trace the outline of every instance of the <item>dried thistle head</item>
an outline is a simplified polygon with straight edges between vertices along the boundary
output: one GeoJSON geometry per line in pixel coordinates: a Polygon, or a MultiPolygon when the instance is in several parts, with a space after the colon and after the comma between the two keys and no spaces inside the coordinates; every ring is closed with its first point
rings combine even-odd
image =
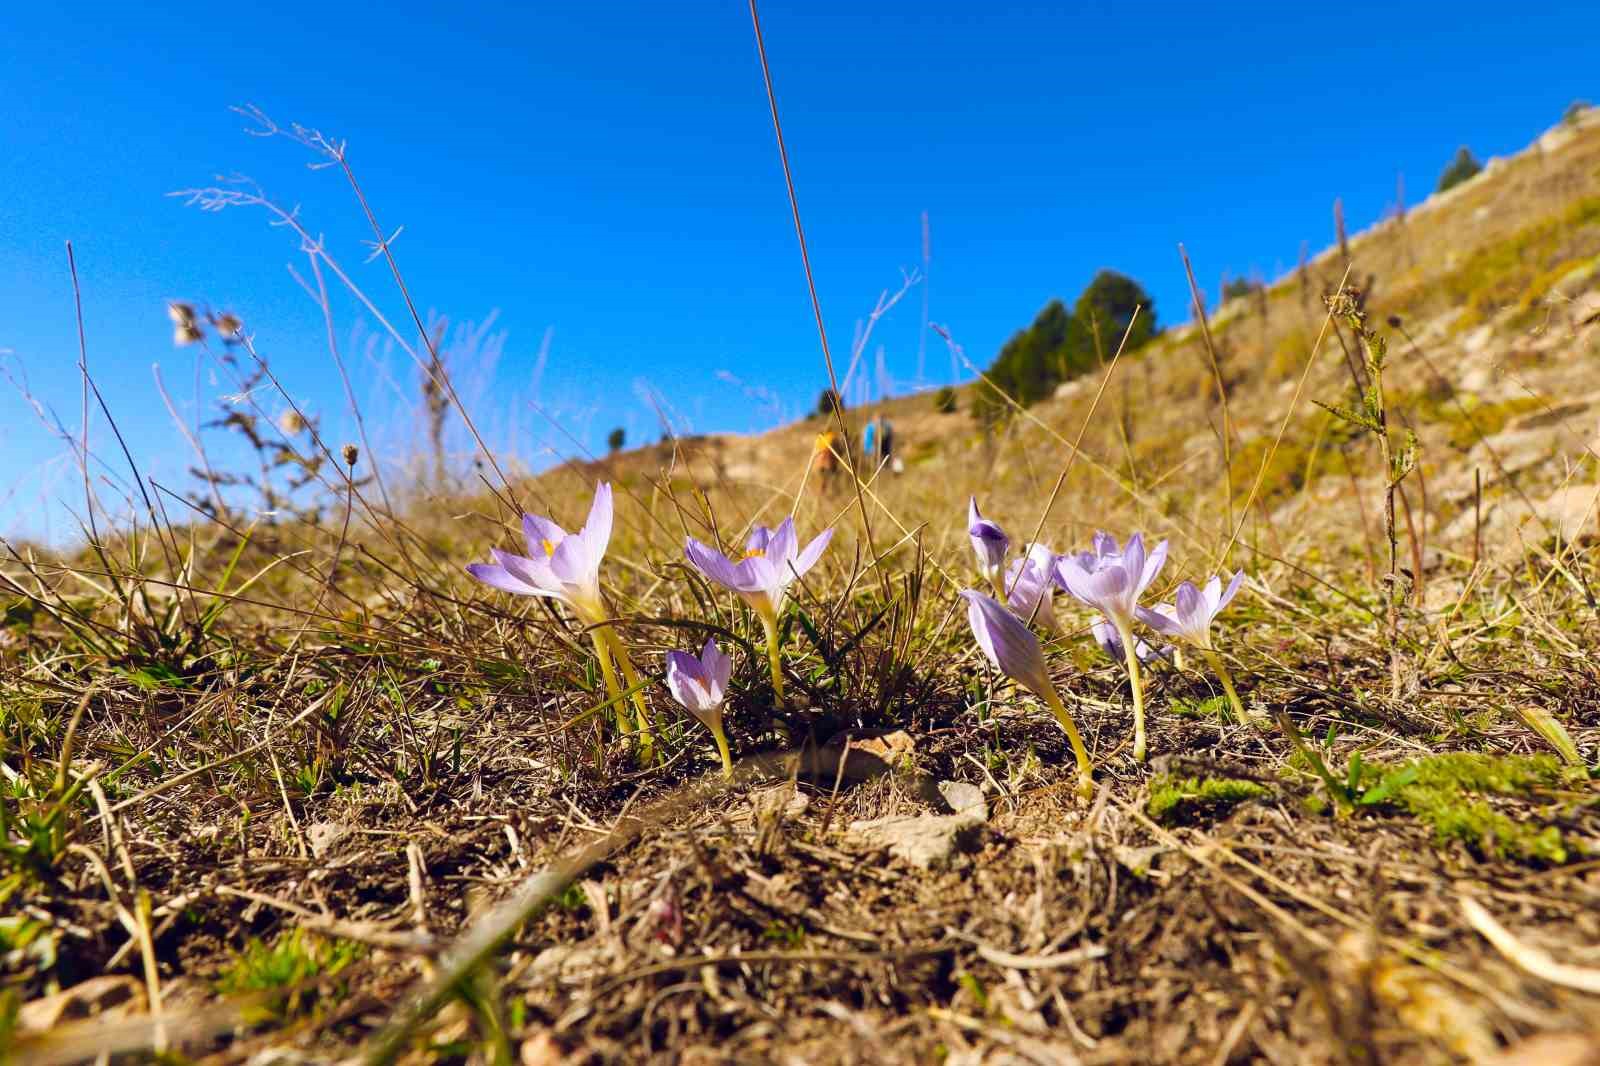
{"type": "Polygon", "coordinates": [[[307,425],[305,420],[298,412],[291,408],[285,411],[279,416],[278,423],[279,429],[287,436],[294,436],[304,431],[307,425]]]}
{"type": "Polygon", "coordinates": [[[1324,299],[1330,313],[1336,317],[1355,322],[1364,319],[1361,294],[1354,288],[1346,286],[1324,299]]]}
{"type": "Polygon", "coordinates": [[[341,452],[342,457],[347,466],[353,468],[357,463],[359,456],[359,449],[354,443],[347,443],[343,445],[341,452]]]}
{"type": "Polygon", "coordinates": [[[212,325],[226,342],[233,343],[242,327],[242,322],[237,316],[227,312],[212,314],[210,320],[212,325]]]}
{"type": "Polygon", "coordinates": [[[168,315],[174,326],[174,345],[183,346],[203,340],[204,335],[197,320],[195,308],[190,304],[178,301],[172,301],[167,304],[168,315]]]}

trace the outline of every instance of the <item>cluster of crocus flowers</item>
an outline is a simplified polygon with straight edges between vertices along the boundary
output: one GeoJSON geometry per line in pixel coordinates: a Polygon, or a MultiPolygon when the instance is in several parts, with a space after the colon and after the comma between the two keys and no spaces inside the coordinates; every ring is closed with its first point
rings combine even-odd
{"type": "Polygon", "coordinates": [[[1165,564],[1169,544],[1164,541],[1147,554],[1141,534],[1135,533],[1123,547],[1111,534],[1097,532],[1092,539],[1092,550],[1063,556],[1057,563],[1056,580],[1072,596],[1100,613],[1116,632],[1123,650],[1132,693],[1135,731],[1132,756],[1142,762],[1147,752],[1144,700],[1136,641],[1132,631],[1139,599],[1165,564]]]}
{"type": "MultiPolygon", "coordinates": [[[[1174,603],[1147,608],[1139,602],[1166,564],[1169,543],[1163,541],[1147,551],[1142,534],[1133,534],[1124,545],[1108,533],[1096,532],[1090,550],[1058,556],[1036,544],[1007,567],[1004,559],[1011,542],[998,524],[982,516],[975,499],[969,500],[968,533],[981,573],[997,594],[995,600],[967,589],[969,620],[980,648],[1006,673],[1040,696],[1066,728],[1077,752],[1082,744],[1044,673],[1042,656],[1024,621],[1054,634],[1062,631],[1052,604],[1052,593],[1058,587],[1098,613],[1091,627],[1096,643],[1109,656],[1123,663],[1129,676],[1134,716],[1133,757],[1143,762],[1147,752],[1146,720],[1141,665],[1159,657],[1176,659],[1174,646],[1155,647],[1133,633],[1135,621],[1198,651],[1219,677],[1236,716],[1247,717],[1226,667],[1211,643],[1210,626],[1216,615],[1231,601],[1242,583],[1243,573],[1233,573],[1225,589],[1221,578],[1213,578],[1202,588],[1186,581],[1177,586],[1174,603]]],[[[1080,751],[1080,770],[1088,764],[1080,751]]]]}
{"type": "Polygon", "coordinates": [[[638,675],[626,651],[610,625],[600,586],[599,572],[611,537],[613,522],[613,499],[610,484],[598,484],[587,520],[581,530],[569,533],[548,517],[525,514],[522,521],[528,556],[491,549],[492,563],[467,565],[468,572],[484,583],[511,594],[551,598],[567,605],[589,631],[610,700],[615,705],[618,724],[626,732],[638,731],[641,746],[648,750],[651,743],[650,717],[638,675]],[[633,695],[636,718],[630,723],[613,661],[614,657],[633,695]]]}
{"type": "Polygon", "coordinates": [[[800,549],[793,517],[787,517],[776,529],[758,525],[748,536],[743,554],[737,561],[692,537],[687,539],[685,550],[687,559],[708,579],[737,593],[758,617],[765,633],[775,701],[780,708],[784,705],[784,691],[779,644],[778,621],[787,601],[789,586],[815,566],[834,532],[829,527],[800,549]]]}
{"type": "Polygon", "coordinates": [[[717,645],[714,639],[708,639],[699,655],[684,651],[669,651],[667,655],[666,683],[675,700],[712,733],[723,767],[724,777],[733,777],[733,763],[723,723],[723,707],[732,670],[732,660],[717,645]]]}

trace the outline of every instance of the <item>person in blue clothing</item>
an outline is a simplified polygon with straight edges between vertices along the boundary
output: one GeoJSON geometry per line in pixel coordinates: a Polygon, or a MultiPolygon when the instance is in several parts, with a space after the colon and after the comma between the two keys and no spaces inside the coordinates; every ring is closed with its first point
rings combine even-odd
{"type": "Polygon", "coordinates": [[[871,467],[876,467],[878,460],[876,448],[877,442],[877,429],[878,419],[874,417],[866,422],[862,432],[862,452],[863,460],[871,467]]]}

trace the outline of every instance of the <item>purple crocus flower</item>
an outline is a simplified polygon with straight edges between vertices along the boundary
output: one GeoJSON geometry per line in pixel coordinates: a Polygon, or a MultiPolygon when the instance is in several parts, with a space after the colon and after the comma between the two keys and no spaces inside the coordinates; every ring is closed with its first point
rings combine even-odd
{"type": "Polygon", "coordinates": [[[1030,546],[1026,555],[1013,561],[1006,570],[1005,585],[1007,592],[1007,603],[1020,618],[1037,622],[1045,630],[1052,633],[1059,632],[1061,628],[1053,607],[1057,555],[1047,547],[1035,544],[1030,546]]]}
{"type": "Polygon", "coordinates": [[[1162,569],[1167,556],[1168,542],[1162,541],[1153,552],[1146,553],[1142,536],[1136,532],[1123,547],[1109,533],[1095,532],[1091,551],[1062,556],[1057,566],[1057,581],[1072,595],[1089,606],[1100,611],[1116,630],[1124,655],[1132,690],[1135,732],[1132,753],[1136,761],[1143,761],[1147,752],[1143,690],[1138,666],[1137,645],[1131,630],[1138,599],[1162,569]]]}
{"type": "Polygon", "coordinates": [[[1218,676],[1235,714],[1241,720],[1251,717],[1242,704],[1227,666],[1212,644],[1211,625],[1217,614],[1230,603],[1241,587],[1244,575],[1241,571],[1233,574],[1225,589],[1219,576],[1214,576],[1201,588],[1186,580],[1177,586],[1174,604],[1158,604],[1154,609],[1138,608],[1138,618],[1151,628],[1195,647],[1218,676]]]}
{"type": "Polygon", "coordinates": [[[724,769],[725,776],[732,777],[733,767],[722,719],[722,708],[732,670],[732,659],[721,651],[714,639],[708,639],[698,657],[691,652],[673,650],[667,653],[666,684],[677,702],[712,732],[724,769]]]}
{"type": "Polygon", "coordinates": [[[765,633],[775,699],[780,708],[784,702],[784,689],[778,643],[777,620],[785,604],[789,585],[815,565],[834,533],[831,528],[825,530],[800,550],[792,516],[787,518],[775,529],[757,526],[748,537],[743,558],[736,563],[722,553],[691,537],[686,542],[686,556],[706,577],[738,593],[759,617],[765,633]]]}
{"type": "Polygon", "coordinates": [[[612,532],[614,514],[612,489],[608,483],[598,483],[588,517],[582,529],[570,534],[549,517],[524,514],[522,524],[528,552],[527,557],[491,548],[492,563],[467,565],[466,570],[478,580],[510,594],[553,598],[568,605],[590,631],[610,699],[619,701],[616,709],[619,725],[628,732],[637,724],[642,751],[648,754],[651,744],[648,710],[641,687],[635,689],[633,696],[637,722],[629,724],[619,700],[622,689],[614,673],[613,656],[620,666],[630,688],[639,685],[638,676],[624,646],[606,622],[608,613],[601,594],[599,572],[612,532]]]}
{"type": "Polygon", "coordinates": [[[968,601],[968,620],[976,642],[984,653],[1000,671],[1028,689],[1043,701],[1066,733],[1073,749],[1080,775],[1079,792],[1086,797],[1092,793],[1092,765],[1074,721],[1051,683],[1038,639],[1014,613],[995,599],[970,588],[959,593],[968,601]]]}
{"type": "Polygon", "coordinates": [[[969,498],[968,530],[969,538],[978,562],[979,570],[990,585],[1000,592],[998,583],[1004,569],[1004,562],[1010,540],[998,524],[983,517],[977,506],[975,496],[969,498]]]}
{"type": "Polygon", "coordinates": [[[1225,590],[1220,577],[1213,576],[1202,589],[1187,581],[1180,582],[1176,590],[1174,604],[1159,604],[1154,609],[1136,608],[1136,614],[1140,621],[1160,632],[1201,649],[1212,648],[1210,628],[1215,617],[1236,595],[1243,581],[1243,571],[1233,574],[1225,590]]]}
{"type": "Polygon", "coordinates": [[[743,557],[738,562],[691,537],[686,542],[686,556],[706,577],[738,593],[764,621],[775,621],[784,606],[789,585],[815,565],[832,537],[833,529],[824,530],[803,549],[799,549],[793,517],[788,517],[775,529],[758,525],[748,536],[743,557]]]}
{"type": "Polygon", "coordinates": [[[1166,560],[1169,542],[1163,541],[1147,555],[1141,534],[1131,536],[1125,547],[1119,547],[1116,537],[1098,531],[1093,538],[1093,550],[1060,556],[1056,572],[1057,580],[1065,590],[1087,605],[1098,610],[1120,628],[1132,622],[1139,597],[1158,575],[1166,560]]]}
{"type": "Polygon", "coordinates": [[[466,570],[480,581],[511,594],[554,598],[570,606],[585,624],[595,624],[607,616],[600,592],[599,569],[609,543],[613,522],[613,503],[611,485],[602,483],[597,486],[588,518],[582,530],[570,534],[546,516],[524,515],[522,522],[528,553],[527,557],[491,548],[492,563],[467,565],[466,570]]]}

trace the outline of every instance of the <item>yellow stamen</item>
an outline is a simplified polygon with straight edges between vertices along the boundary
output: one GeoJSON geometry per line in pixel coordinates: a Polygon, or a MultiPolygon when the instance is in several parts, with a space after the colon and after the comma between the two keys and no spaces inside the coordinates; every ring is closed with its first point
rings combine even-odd
{"type": "Polygon", "coordinates": [[[765,549],[757,548],[748,551],[744,554],[744,558],[747,559],[757,557],[765,557],[765,549]]]}
{"type": "Polygon", "coordinates": [[[548,557],[553,556],[556,546],[550,539],[543,539],[541,542],[542,547],[548,557]]]}

